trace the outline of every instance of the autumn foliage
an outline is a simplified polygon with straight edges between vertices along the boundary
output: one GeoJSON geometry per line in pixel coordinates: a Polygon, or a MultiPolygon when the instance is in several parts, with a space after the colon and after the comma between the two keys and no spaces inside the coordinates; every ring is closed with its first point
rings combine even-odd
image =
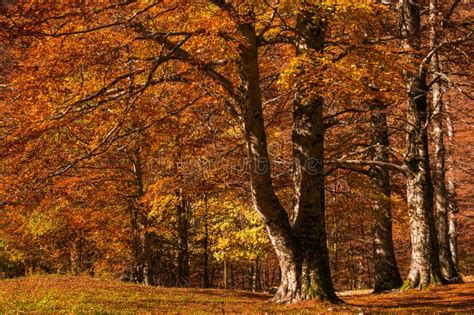
{"type": "MultiPolygon", "coordinates": [[[[298,150],[294,127],[305,128],[306,119],[298,125],[297,110],[321,105],[320,133],[323,159],[317,158],[323,208],[318,222],[323,221],[332,282],[337,290],[375,287],[374,251],[374,204],[390,208],[389,224],[393,226],[393,240],[396,265],[404,279],[410,268],[410,200],[407,196],[410,144],[406,143],[411,121],[407,115],[407,73],[421,72],[426,77],[427,119],[425,130],[433,139],[433,119],[432,85],[441,81],[446,153],[446,177],[450,203],[449,221],[459,223],[457,266],[462,275],[474,272],[472,183],[473,11],[468,1],[417,1],[421,26],[417,45],[406,46],[412,38],[402,31],[398,1],[204,1],[19,1],[0,3],[0,276],[7,277],[41,273],[83,275],[163,286],[231,288],[275,293],[282,277],[282,262],[271,227],[275,218],[269,219],[259,198],[258,166],[262,166],[291,227],[296,204],[303,185],[297,186],[298,150]],[[374,140],[374,116],[383,113],[389,143],[383,145],[374,140]],[[389,195],[382,193],[373,176],[376,167],[387,167],[389,195]],[[261,148],[268,152],[268,159],[254,168],[252,156],[261,148]],[[429,22],[428,9],[435,10],[440,22],[434,26],[429,22]],[[436,54],[441,66],[438,72],[432,70],[429,60],[436,54]],[[430,42],[429,26],[434,27],[439,42],[430,42]],[[303,31],[321,32],[312,43],[303,31]],[[259,118],[263,123],[263,135],[255,136],[259,118]],[[385,159],[377,159],[383,146],[385,159]],[[255,67],[244,60],[255,60],[255,67]],[[251,86],[256,81],[259,92],[251,86]]],[[[297,298],[318,296],[319,288],[309,289],[297,298]]],[[[304,247],[304,239],[295,228],[295,243],[304,247]]],[[[307,260],[306,248],[296,255],[307,260]]],[[[427,169],[436,169],[436,163],[431,159],[427,169]]],[[[429,140],[429,152],[434,151],[434,141],[429,140]]]]}

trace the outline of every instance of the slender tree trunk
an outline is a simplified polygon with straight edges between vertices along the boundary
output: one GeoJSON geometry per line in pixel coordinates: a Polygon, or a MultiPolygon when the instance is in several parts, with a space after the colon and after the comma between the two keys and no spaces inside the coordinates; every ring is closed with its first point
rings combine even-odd
{"type": "MultiPolygon", "coordinates": [[[[449,237],[448,208],[449,208],[448,192],[446,186],[446,175],[444,135],[445,135],[443,123],[444,117],[444,106],[442,96],[442,82],[437,75],[433,79],[432,90],[433,124],[435,164],[434,171],[434,196],[437,224],[437,234],[439,245],[439,256],[441,271],[444,277],[452,282],[460,279],[457,270],[452,258],[449,237]]],[[[430,0],[429,8],[430,12],[431,38],[431,50],[438,45],[438,34],[437,30],[438,24],[437,0],[430,0]]],[[[439,55],[436,51],[431,60],[431,71],[435,74],[441,72],[439,55]]]]}
{"type": "Polygon", "coordinates": [[[142,251],[140,239],[140,235],[139,220],[137,210],[132,204],[129,204],[130,222],[132,229],[132,244],[133,264],[133,268],[131,277],[131,281],[138,283],[143,283],[143,273],[141,257],[142,257],[142,251]]]}
{"type": "MultiPolygon", "coordinates": [[[[387,166],[372,166],[370,173],[371,179],[379,195],[373,200],[372,215],[373,256],[375,271],[375,278],[374,293],[392,290],[400,287],[403,283],[398,269],[395,257],[392,233],[392,211],[390,197],[391,192],[389,170],[387,166]]],[[[388,154],[387,149],[389,145],[388,131],[386,114],[384,110],[384,106],[376,100],[373,105],[373,113],[371,118],[372,124],[372,131],[375,148],[373,158],[375,161],[388,162],[388,154]]]]}
{"type": "Polygon", "coordinates": [[[255,260],[254,264],[253,283],[253,288],[252,288],[254,292],[261,291],[262,289],[261,277],[261,273],[259,260],[258,256],[255,260]]]}
{"type": "Polygon", "coordinates": [[[336,283],[337,285],[339,265],[338,262],[339,261],[338,256],[339,251],[338,242],[338,227],[336,214],[335,213],[333,218],[334,222],[334,231],[333,235],[334,239],[333,247],[334,255],[333,261],[334,271],[334,283],[336,283]]]}
{"type": "MultiPolygon", "coordinates": [[[[338,264],[339,258],[339,249],[338,245],[339,239],[339,232],[338,228],[339,228],[338,222],[337,211],[334,207],[332,219],[333,221],[333,231],[332,235],[333,239],[333,261],[332,265],[334,270],[333,275],[333,279],[336,284],[339,278],[338,276],[339,266],[339,262],[338,264]]],[[[334,186],[333,197],[333,204],[336,205],[337,203],[337,181],[338,180],[334,179],[333,188],[334,186]]]]}
{"type": "Polygon", "coordinates": [[[223,279],[224,289],[227,289],[227,282],[228,284],[227,275],[227,262],[228,261],[224,260],[223,265],[223,279]]]}
{"type": "Polygon", "coordinates": [[[210,286],[209,275],[209,240],[208,219],[208,204],[207,195],[204,196],[205,202],[205,208],[204,225],[204,229],[203,248],[204,252],[203,271],[203,287],[205,288],[209,288],[210,286]]]}
{"type": "MultiPolygon", "coordinates": [[[[404,71],[408,97],[407,124],[407,154],[405,160],[405,165],[407,169],[407,199],[410,222],[412,253],[410,271],[407,279],[402,288],[408,288],[413,287],[422,288],[443,282],[439,264],[438,245],[433,212],[433,191],[430,173],[427,126],[427,96],[426,71],[422,68],[420,72],[404,71]]],[[[413,58],[419,58],[417,52],[420,47],[420,13],[421,3],[408,0],[400,0],[402,37],[404,37],[404,48],[411,53],[413,58]]],[[[414,63],[415,68],[419,68],[419,63],[414,63]]]]}
{"type": "MultiPolygon", "coordinates": [[[[449,240],[452,257],[453,262],[458,272],[459,277],[461,276],[459,272],[458,244],[459,227],[457,221],[457,215],[459,211],[457,200],[456,188],[456,184],[453,173],[451,172],[448,177],[447,183],[449,216],[448,215],[449,225],[449,240]]],[[[446,121],[448,138],[450,142],[454,142],[455,132],[454,127],[451,118],[448,107],[449,103],[445,102],[446,121]]],[[[448,163],[450,167],[454,167],[454,163],[451,152],[448,156],[448,163]]]]}
{"type": "Polygon", "coordinates": [[[181,200],[180,204],[178,204],[176,208],[177,212],[177,228],[179,244],[178,257],[178,262],[177,285],[180,286],[186,287],[190,285],[189,273],[189,253],[188,234],[189,224],[190,208],[190,204],[186,197],[181,191],[179,193],[181,200]]]}
{"type": "MultiPolygon", "coordinates": [[[[449,238],[449,243],[453,262],[457,271],[459,269],[458,246],[458,241],[459,229],[457,221],[457,214],[459,211],[457,204],[456,198],[456,194],[455,190],[456,188],[455,184],[454,179],[450,178],[448,181],[449,199],[449,232],[448,230],[449,238]]],[[[459,271],[458,274],[460,278],[459,271]]]]}
{"type": "Polygon", "coordinates": [[[151,250],[150,233],[146,231],[142,234],[143,257],[143,283],[146,285],[153,285],[154,283],[153,278],[151,258],[151,250]]]}
{"type": "Polygon", "coordinates": [[[135,273],[134,277],[136,282],[143,283],[147,285],[153,285],[153,279],[151,269],[152,265],[151,258],[151,250],[150,235],[147,229],[149,224],[147,218],[142,212],[139,204],[141,199],[144,195],[143,170],[143,166],[141,162],[140,149],[139,145],[136,145],[131,154],[131,158],[132,162],[135,188],[135,192],[133,196],[133,200],[129,200],[129,207],[131,215],[131,221],[133,237],[132,241],[133,245],[134,258],[136,266],[134,271],[135,273]]]}

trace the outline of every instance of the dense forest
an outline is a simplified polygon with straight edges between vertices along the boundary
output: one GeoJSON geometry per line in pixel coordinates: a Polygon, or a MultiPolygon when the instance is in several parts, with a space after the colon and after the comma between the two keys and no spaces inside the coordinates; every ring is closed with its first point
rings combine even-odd
{"type": "Polygon", "coordinates": [[[316,298],[339,303],[336,291],[366,288],[378,292],[463,282],[463,276],[474,273],[474,137],[472,127],[474,123],[474,6],[470,0],[137,0],[77,1],[7,0],[0,2],[0,279],[37,274],[81,275],[139,283],[151,286],[219,288],[272,292],[275,302],[284,303],[316,298]]]}

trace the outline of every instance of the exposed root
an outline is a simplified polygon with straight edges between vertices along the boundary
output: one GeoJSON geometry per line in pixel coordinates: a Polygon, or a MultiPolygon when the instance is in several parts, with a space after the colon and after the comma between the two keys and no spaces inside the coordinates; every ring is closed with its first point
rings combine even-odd
{"type": "Polygon", "coordinates": [[[430,273],[429,280],[427,281],[420,281],[421,277],[419,273],[419,271],[414,278],[415,279],[410,279],[410,277],[404,281],[403,285],[401,286],[400,291],[404,291],[410,289],[417,289],[422,290],[427,289],[434,286],[440,286],[446,284],[446,283],[445,279],[438,276],[436,274],[430,273]]]}
{"type": "Polygon", "coordinates": [[[459,274],[458,276],[450,277],[452,278],[445,279],[447,285],[448,284],[459,284],[464,283],[464,282],[461,276],[459,274]]]}

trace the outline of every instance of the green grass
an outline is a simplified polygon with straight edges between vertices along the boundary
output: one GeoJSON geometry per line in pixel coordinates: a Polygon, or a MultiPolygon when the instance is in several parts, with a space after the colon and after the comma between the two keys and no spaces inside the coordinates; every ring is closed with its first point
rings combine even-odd
{"type": "Polygon", "coordinates": [[[105,314],[166,313],[182,313],[191,314],[214,313],[308,313],[333,311],[345,313],[353,313],[379,311],[397,312],[401,311],[412,312],[474,312],[474,283],[470,282],[464,284],[439,287],[421,291],[414,290],[398,293],[372,295],[362,291],[345,293],[342,298],[348,303],[336,306],[316,301],[307,301],[290,305],[279,305],[269,302],[271,296],[266,294],[256,294],[242,291],[203,289],[159,288],[83,277],[61,276],[32,276],[24,278],[0,280],[0,313],[30,313],[105,314]]]}

